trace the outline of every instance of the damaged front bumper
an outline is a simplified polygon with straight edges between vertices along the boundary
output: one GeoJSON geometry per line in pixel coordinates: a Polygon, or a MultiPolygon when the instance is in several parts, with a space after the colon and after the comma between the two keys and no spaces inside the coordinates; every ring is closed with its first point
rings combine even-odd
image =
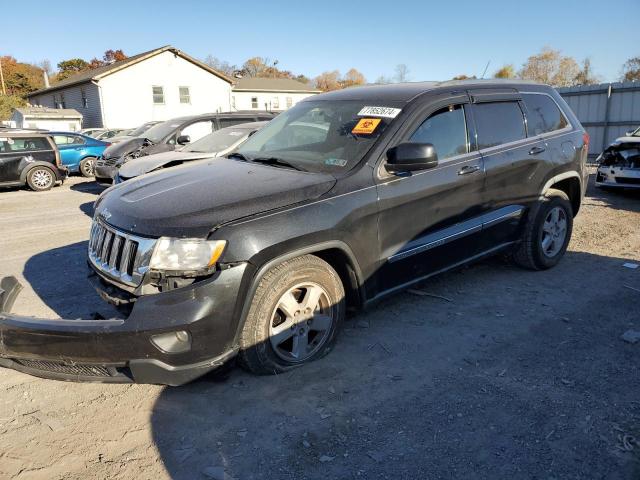
{"type": "Polygon", "coordinates": [[[640,169],[623,168],[614,166],[602,166],[597,169],[595,185],[599,187],[636,188],[640,188],[640,169]]]}
{"type": "Polygon", "coordinates": [[[216,273],[212,278],[189,286],[157,294],[140,296],[135,301],[129,315],[125,318],[97,319],[47,319],[18,315],[9,313],[22,287],[15,277],[6,277],[0,280],[0,366],[17,370],[40,377],[71,381],[128,382],[175,385],[187,383],[222,365],[237,353],[234,343],[237,323],[235,319],[238,293],[246,265],[240,265],[216,273]]]}

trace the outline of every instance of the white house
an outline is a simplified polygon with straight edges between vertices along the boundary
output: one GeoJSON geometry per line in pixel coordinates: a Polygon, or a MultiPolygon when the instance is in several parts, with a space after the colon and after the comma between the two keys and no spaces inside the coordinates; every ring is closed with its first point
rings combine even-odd
{"type": "Polygon", "coordinates": [[[153,120],[165,120],[179,116],[230,110],[230,103],[232,79],[170,45],[137,55],[112,64],[75,75],[47,88],[32,92],[28,98],[31,105],[62,109],[73,108],[83,114],[83,127],[131,128],[153,120]]]}
{"type": "Polygon", "coordinates": [[[10,121],[11,125],[17,128],[42,129],[48,130],[75,131],[80,131],[83,117],[79,112],[74,109],[57,109],[41,107],[21,107],[14,109],[10,121]]]}
{"type": "Polygon", "coordinates": [[[249,77],[245,78],[235,79],[235,84],[232,91],[231,98],[231,110],[258,110],[281,111],[286,110],[301,100],[315,94],[321,93],[321,91],[314,89],[308,85],[291,79],[277,78],[268,78],[249,77]]]}

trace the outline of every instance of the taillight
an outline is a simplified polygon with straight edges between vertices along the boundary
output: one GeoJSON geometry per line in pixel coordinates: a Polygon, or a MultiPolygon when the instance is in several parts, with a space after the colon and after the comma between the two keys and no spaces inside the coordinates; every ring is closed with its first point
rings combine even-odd
{"type": "Polygon", "coordinates": [[[106,142],[105,147],[109,147],[111,144],[112,143],[107,143],[106,142]]]}
{"type": "Polygon", "coordinates": [[[583,142],[585,147],[587,147],[589,146],[590,138],[589,134],[585,131],[583,134],[583,142]]]}

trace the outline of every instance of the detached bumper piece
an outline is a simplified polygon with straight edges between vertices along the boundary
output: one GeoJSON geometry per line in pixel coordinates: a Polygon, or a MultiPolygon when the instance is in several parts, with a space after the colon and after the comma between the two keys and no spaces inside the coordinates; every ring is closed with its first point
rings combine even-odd
{"type": "Polygon", "coordinates": [[[49,319],[11,314],[10,311],[22,287],[15,277],[6,277],[0,280],[0,367],[9,368],[39,377],[61,380],[115,383],[128,383],[132,382],[169,385],[185,384],[219,367],[238,352],[232,347],[231,324],[230,320],[237,290],[233,289],[233,295],[218,295],[219,289],[225,290],[239,282],[245,267],[229,270],[218,276],[217,281],[206,282],[202,285],[158,294],[139,297],[127,318],[95,319],[49,319]],[[188,342],[188,348],[174,348],[174,337],[188,342]]]}

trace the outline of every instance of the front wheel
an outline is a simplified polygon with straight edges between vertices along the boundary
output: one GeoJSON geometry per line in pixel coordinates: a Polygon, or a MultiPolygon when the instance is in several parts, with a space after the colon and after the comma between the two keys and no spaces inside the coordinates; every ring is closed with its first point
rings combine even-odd
{"type": "Polygon", "coordinates": [[[80,162],[79,166],[79,170],[82,176],[89,178],[94,177],[95,173],[95,157],[86,157],[80,162]]]}
{"type": "Polygon", "coordinates": [[[520,245],[514,255],[515,262],[522,267],[535,270],[541,270],[551,268],[559,262],[565,253],[572,234],[573,218],[572,207],[568,197],[563,191],[552,189],[541,199],[539,204],[530,212],[520,245]]]}
{"type": "Polygon", "coordinates": [[[339,275],[328,263],[313,255],[305,255],[284,262],[267,272],[261,280],[253,298],[241,335],[239,360],[242,366],[257,374],[272,374],[281,373],[324,356],[331,350],[345,315],[345,294],[339,275]]]}
{"type": "Polygon", "coordinates": [[[55,183],[55,174],[51,169],[42,166],[38,166],[31,169],[28,173],[26,178],[28,186],[35,191],[45,191],[51,189],[55,183]]]}

